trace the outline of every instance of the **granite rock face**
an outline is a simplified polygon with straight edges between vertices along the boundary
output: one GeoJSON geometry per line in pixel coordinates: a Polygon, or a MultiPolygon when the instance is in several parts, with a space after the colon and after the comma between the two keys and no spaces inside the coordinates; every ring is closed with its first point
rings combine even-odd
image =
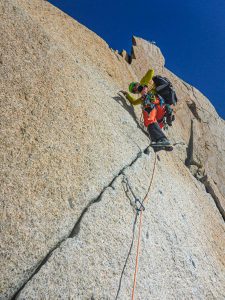
{"type": "MultiPolygon", "coordinates": [[[[138,38],[133,37],[133,51],[129,60],[126,52],[121,55],[111,50],[101,38],[45,1],[0,0],[1,23],[0,58],[1,94],[0,99],[1,121],[0,172],[1,188],[1,262],[0,299],[115,299],[121,273],[131,241],[135,211],[133,207],[134,195],[141,200],[146,193],[153,170],[155,174],[144,214],[140,262],[136,295],[136,299],[168,299],[179,298],[208,299],[223,299],[225,292],[222,282],[224,271],[224,224],[221,214],[224,214],[224,147],[224,121],[220,119],[212,105],[200,92],[177,77],[164,67],[165,61],[159,49],[153,44],[138,38]],[[126,88],[130,81],[138,80],[149,67],[154,67],[156,72],[169,77],[175,86],[180,100],[176,108],[176,122],[168,134],[173,141],[182,141],[184,145],[178,145],[173,153],[155,153],[148,148],[150,142],[140,120],[140,108],[133,108],[118,92],[126,88]]],[[[129,299],[132,286],[137,237],[135,229],[134,243],[121,284],[120,299],[129,299]]]]}
{"type": "MultiPolygon", "coordinates": [[[[149,140],[140,130],[136,121],[124,109],[122,104],[117,100],[120,87],[107,72],[115,76],[123,73],[119,70],[123,63],[119,64],[116,56],[110,52],[106,44],[93,34],[93,39],[89,41],[91,45],[96,45],[99,51],[105,47],[109,57],[105,64],[109,68],[104,72],[93,57],[95,64],[84,60],[89,54],[76,51],[75,45],[50,34],[38,21],[30,11],[30,4],[14,1],[1,1],[2,16],[1,21],[1,85],[1,179],[2,225],[3,234],[1,244],[3,261],[1,265],[6,272],[1,274],[1,292],[11,295],[29,276],[51,249],[61,240],[69,235],[82,212],[89,203],[98,197],[102,191],[123,168],[134,160],[140,151],[148,146],[149,140]]],[[[39,12],[46,13],[46,19],[52,12],[57,15],[57,11],[46,2],[34,1],[34,13],[43,18],[39,12]]],[[[59,22],[71,19],[59,13],[59,22]]],[[[81,35],[85,37],[86,28],[81,27],[81,35]]],[[[75,36],[79,30],[80,25],[73,32],[75,36]]],[[[102,55],[102,64],[104,64],[104,55],[102,55]]],[[[58,31],[56,26],[53,32],[58,31]]],[[[78,40],[77,44],[83,42],[78,40]]]]}
{"type": "MultiPolygon", "coordinates": [[[[223,275],[224,267],[222,263],[224,246],[224,226],[222,221],[218,216],[218,211],[210,196],[199,188],[199,183],[192,177],[187,169],[173,156],[162,154],[159,162],[157,159],[151,194],[147,199],[144,215],[138,278],[135,294],[137,299],[223,299],[225,291],[223,283],[223,275]],[[174,180],[174,185],[172,189],[165,165],[174,170],[170,173],[174,180]],[[160,175],[162,180],[157,180],[160,175]],[[197,229],[195,219],[198,224],[197,229]]],[[[149,183],[153,168],[155,155],[152,151],[149,156],[143,154],[133,165],[128,167],[104,192],[100,202],[93,204],[83,217],[79,231],[76,236],[63,242],[37,274],[31,279],[19,295],[18,299],[31,299],[44,298],[47,294],[50,299],[115,299],[119,285],[120,278],[132,239],[132,232],[135,213],[131,205],[134,201],[133,193],[142,200],[147,192],[148,184],[142,185],[143,181],[149,183]]],[[[134,246],[128,260],[122,281],[118,299],[130,299],[132,289],[137,239],[137,230],[136,228],[134,246]]],[[[139,216],[136,223],[139,225],[139,216]]]]}

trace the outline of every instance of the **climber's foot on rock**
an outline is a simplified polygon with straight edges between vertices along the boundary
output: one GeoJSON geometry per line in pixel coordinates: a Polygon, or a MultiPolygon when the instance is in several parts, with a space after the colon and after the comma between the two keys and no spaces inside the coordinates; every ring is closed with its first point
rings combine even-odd
{"type": "Polygon", "coordinates": [[[162,138],[155,142],[152,142],[151,145],[153,147],[170,147],[172,146],[169,140],[165,138],[162,138]]]}

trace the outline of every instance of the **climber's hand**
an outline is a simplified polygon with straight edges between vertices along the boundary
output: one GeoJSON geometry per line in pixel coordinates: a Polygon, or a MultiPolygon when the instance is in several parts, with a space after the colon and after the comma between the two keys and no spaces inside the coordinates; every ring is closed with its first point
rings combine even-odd
{"type": "Polygon", "coordinates": [[[124,91],[121,90],[120,92],[126,97],[128,94],[128,92],[124,91]]]}

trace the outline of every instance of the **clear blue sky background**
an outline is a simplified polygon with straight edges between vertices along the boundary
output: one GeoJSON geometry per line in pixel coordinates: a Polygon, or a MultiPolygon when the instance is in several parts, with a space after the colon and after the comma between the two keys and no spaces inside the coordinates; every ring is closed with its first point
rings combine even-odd
{"type": "Polygon", "coordinates": [[[166,60],[166,67],[187,82],[199,89],[212,102],[220,116],[225,120],[225,0],[190,0],[186,1],[174,0],[164,0],[156,1],[148,0],[144,1],[124,0],[105,1],[101,0],[50,0],[50,2],[102,37],[112,48],[120,50],[124,49],[130,52],[132,35],[138,36],[150,41],[154,40],[161,50],[166,60]]]}

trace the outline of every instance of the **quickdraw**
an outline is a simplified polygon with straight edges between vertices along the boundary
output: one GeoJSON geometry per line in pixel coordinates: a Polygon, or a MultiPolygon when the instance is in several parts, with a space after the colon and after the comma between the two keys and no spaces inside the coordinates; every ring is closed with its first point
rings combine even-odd
{"type": "Polygon", "coordinates": [[[133,247],[135,236],[135,230],[138,216],[140,216],[140,218],[138,230],[138,239],[136,253],[135,268],[133,280],[132,296],[132,300],[134,300],[134,297],[136,285],[137,276],[138,268],[138,263],[140,247],[141,232],[142,222],[143,211],[145,210],[144,204],[147,200],[148,195],[149,195],[153,180],[155,172],[156,164],[156,156],[155,154],[153,169],[152,174],[147,192],[143,200],[141,201],[135,196],[131,188],[127,179],[122,182],[125,182],[127,186],[125,193],[127,194],[129,188],[132,195],[135,200],[136,211],[133,225],[132,234],[132,238],[129,250],[122,270],[119,282],[119,285],[115,299],[116,300],[117,300],[120,292],[123,277],[126,266],[133,247]],[[139,209],[137,206],[137,203],[141,204],[140,205],[139,209]]]}

